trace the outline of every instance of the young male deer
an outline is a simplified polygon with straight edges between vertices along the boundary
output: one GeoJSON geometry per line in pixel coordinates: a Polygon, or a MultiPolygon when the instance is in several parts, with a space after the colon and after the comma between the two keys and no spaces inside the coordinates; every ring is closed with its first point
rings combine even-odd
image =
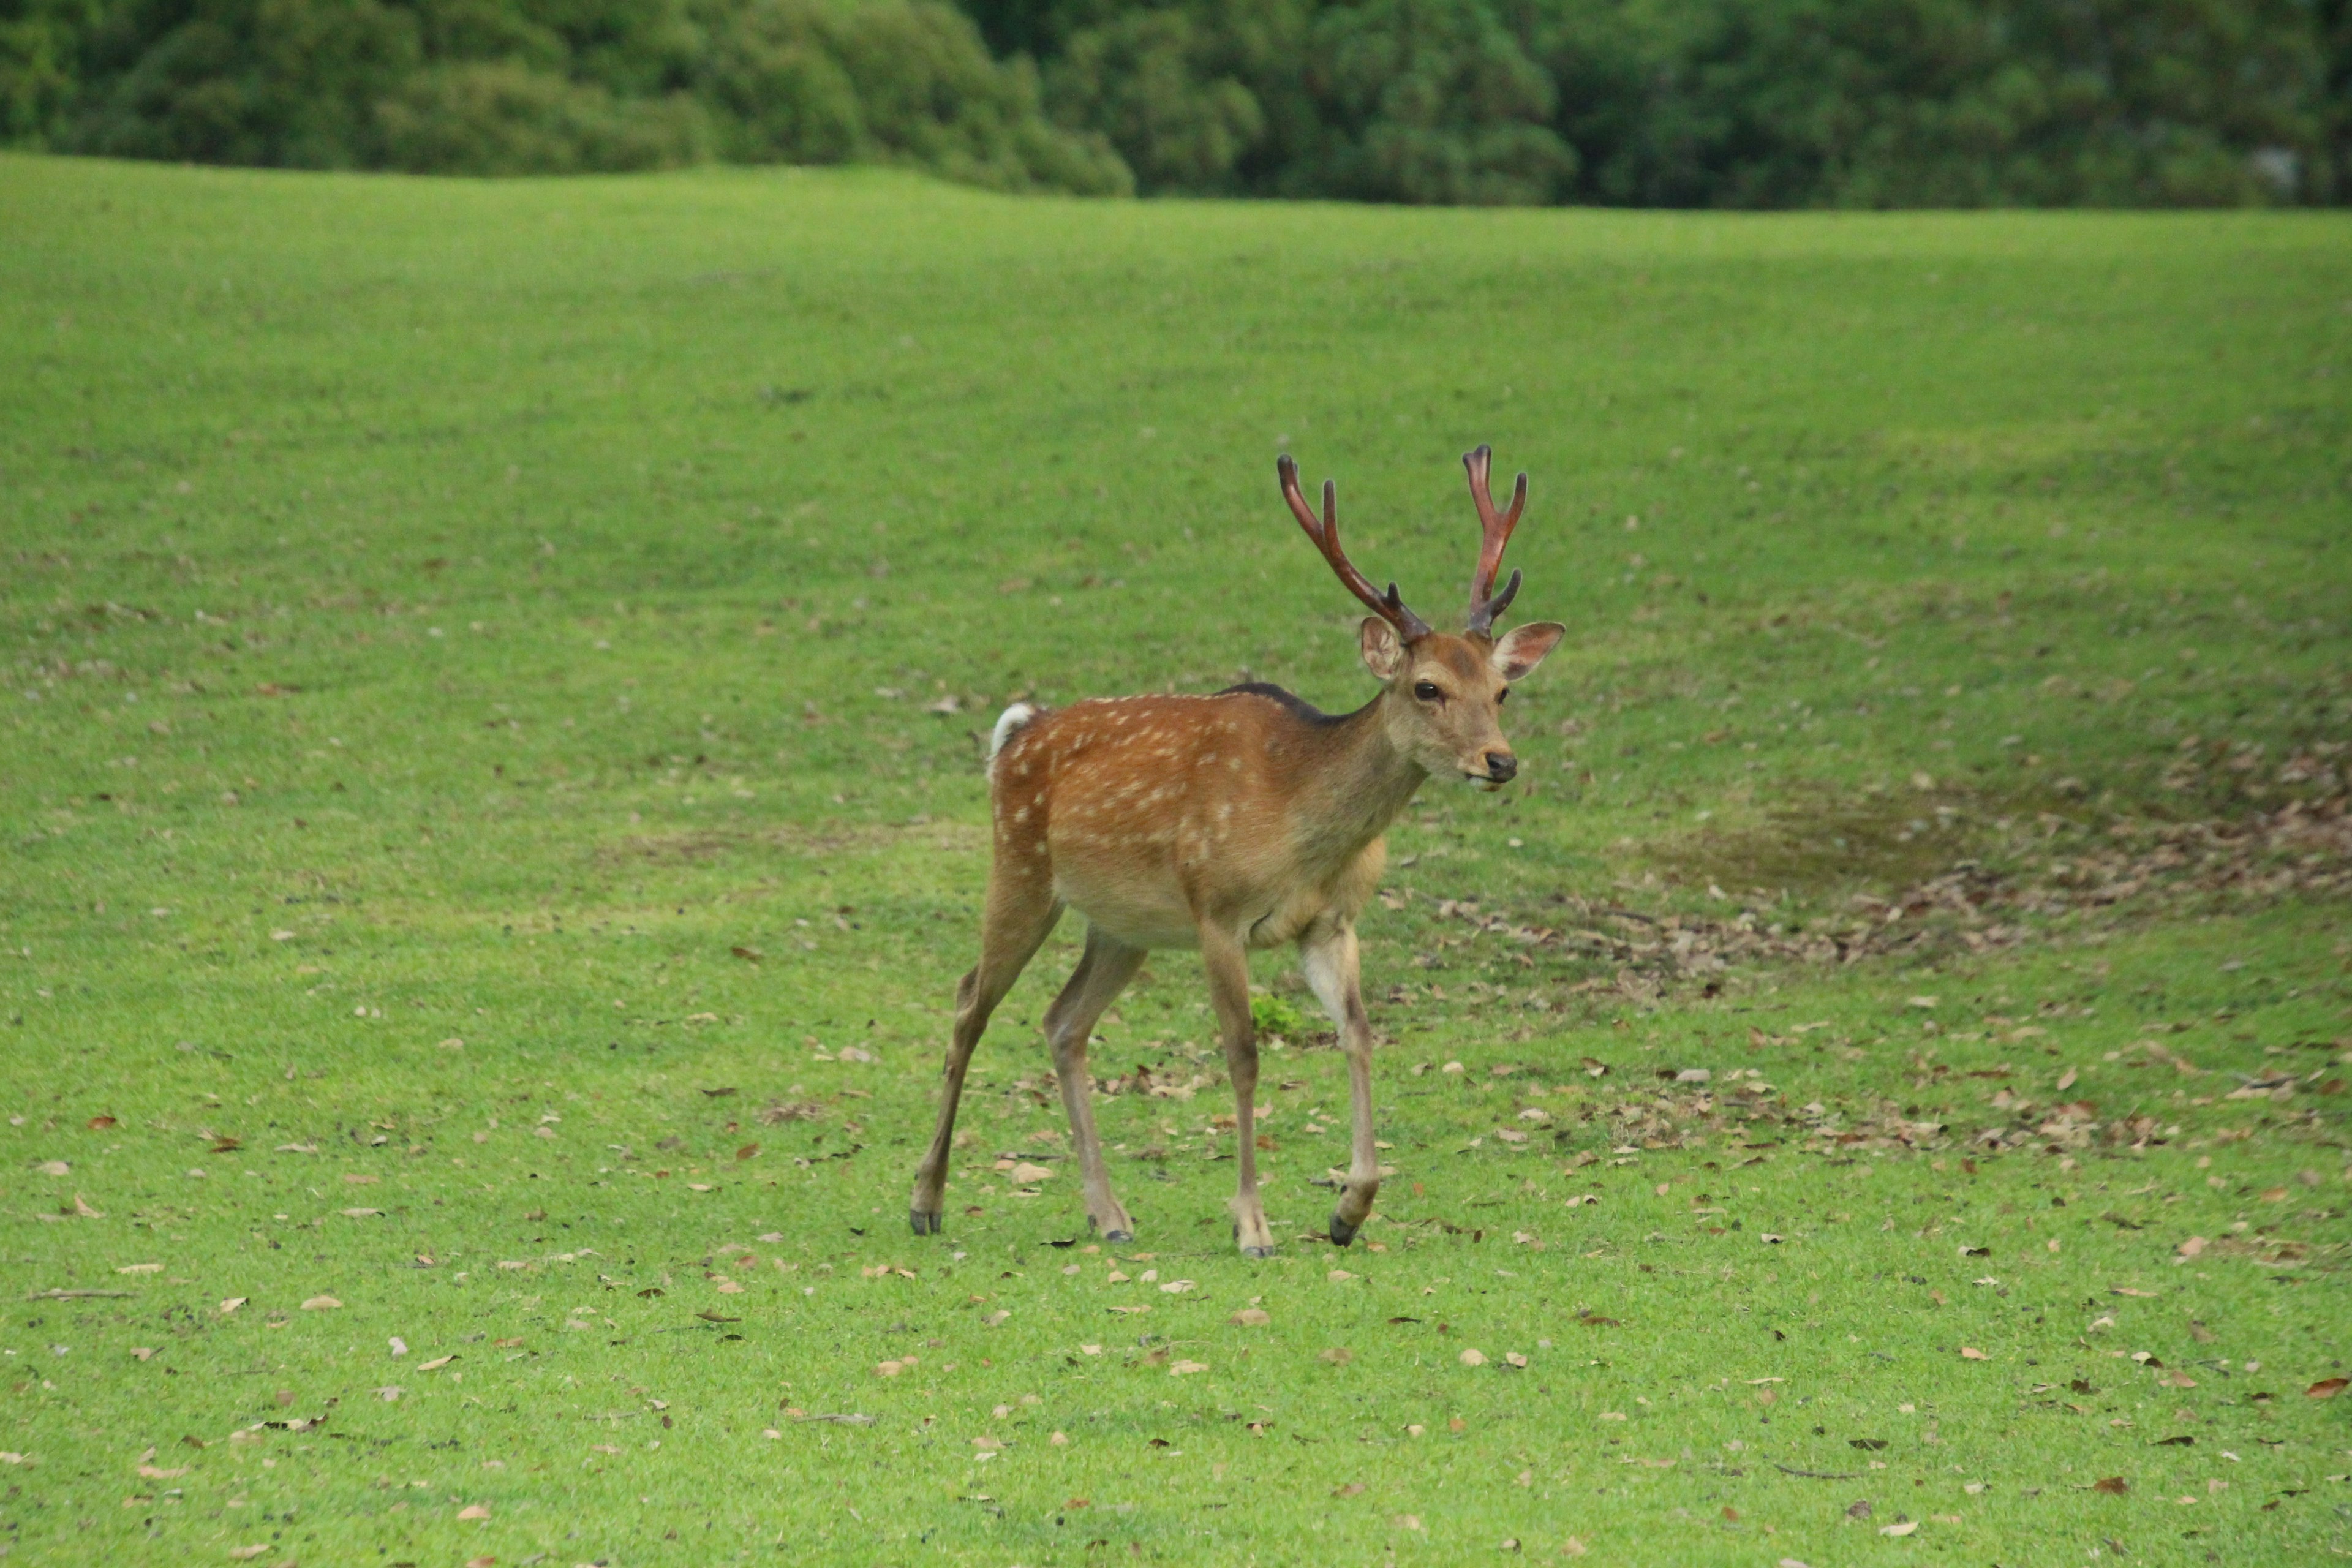
{"type": "Polygon", "coordinates": [[[1513,778],[1518,763],[1497,722],[1510,684],[1529,674],[1566,633],[1558,623],[1528,624],[1496,637],[1492,625],[1519,588],[1519,572],[1495,593],[1501,555],[1526,502],[1524,473],[1507,512],[1496,510],[1488,489],[1489,449],[1482,445],[1464,458],[1483,532],[1464,634],[1438,633],[1402,604],[1394,584],[1379,594],[1340,549],[1334,483],[1325,482],[1320,519],[1307,505],[1287,455],[1276,464],[1284,499],[1341,582],[1375,614],[1360,626],[1360,656],[1383,689],[1356,712],[1328,716],[1281,688],[1254,682],[1205,697],[1151,696],[1086,700],[1052,713],[1016,702],[996,722],[989,767],[994,836],[979,964],[961,981],[937,1130],[915,1180],[909,1218],[917,1235],[938,1232],[956,1109],[971,1053],[991,1015],[1068,906],[1090,922],[1083,958],[1044,1018],[1095,1229],[1109,1241],[1131,1240],[1133,1221],[1113,1194],[1090,1108],[1087,1043],[1098,1018],[1156,947],[1201,950],[1235,1100],[1238,1192],[1232,1205],[1236,1239],[1245,1256],[1268,1257],[1275,1246],[1259,1196],[1253,1122],[1258,1076],[1245,950],[1296,942],[1306,979],[1337,1026],[1348,1057],[1353,1116],[1351,1164],[1328,1236],[1346,1247],[1368,1217],[1379,1184],[1370,1086],[1371,1035],[1360,991],[1356,920],[1384,868],[1384,831],[1431,773],[1450,773],[1491,791],[1513,778]]]}

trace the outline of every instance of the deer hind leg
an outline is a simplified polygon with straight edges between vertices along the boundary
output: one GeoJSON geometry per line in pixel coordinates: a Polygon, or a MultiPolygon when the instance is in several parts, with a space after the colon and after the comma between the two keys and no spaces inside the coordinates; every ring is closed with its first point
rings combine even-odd
{"type": "Polygon", "coordinates": [[[1236,1102],[1237,1191],[1232,1205],[1237,1247],[1245,1257],[1259,1258],[1273,1256],[1275,1246],[1258,1190],[1254,1125],[1258,1060],[1249,1002],[1247,961],[1244,948],[1232,933],[1202,927],[1202,956],[1236,1102]]]}
{"type": "Polygon", "coordinates": [[[961,1089],[971,1057],[992,1013],[1059,919],[1062,910],[1045,877],[1015,880],[992,874],[983,919],[982,960],[960,983],[951,1039],[943,1067],[943,1084],[934,1137],[919,1167],[910,1203],[909,1223],[916,1236],[936,1234],[943,1228],[942,1203],[953,1128],[961,1089]]]}
{"type": "Polygon", "coordinates": [[[1085,1202],[1091,1227],[1108,1242],[1132,1241],[1133,1224],[1112,1193],[1092,1112],[1087,1047],[1097,1020],[1143,964],[1148,953],[1090,929],[1080,963],[1046,1014],[1045,1023],[1064,1102],[1081,1163],[1085,1202]]]}
{"type": "Polygon", "coordinates": [[[1299,943],[1304,975],[1339,1031],[1349,1067],[1353,1121],[1351,1157],[1348,1179],[1328,1224],[1328,1234],[1335,1245],[1349,1246],[1370,1214],[1381,1177],[1374,1137],[1370,1077],[1371,1034],[1360,994],[1358,944],[1353,927],[1317,925],[1299,943]]]}

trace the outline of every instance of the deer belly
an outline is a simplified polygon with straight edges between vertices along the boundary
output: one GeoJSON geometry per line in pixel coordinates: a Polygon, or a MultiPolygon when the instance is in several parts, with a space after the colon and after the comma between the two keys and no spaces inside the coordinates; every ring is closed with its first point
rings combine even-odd
{"type": "Polygon", "coordinates": [[[1198,929],[1192,911],[1174,885],[1158,886],[1106,870],[1092,872],[1086,866],[1056,866],[1055,882],[1055,895],[1107,935],[1139,948],[1198,948],[1198,929]]]}

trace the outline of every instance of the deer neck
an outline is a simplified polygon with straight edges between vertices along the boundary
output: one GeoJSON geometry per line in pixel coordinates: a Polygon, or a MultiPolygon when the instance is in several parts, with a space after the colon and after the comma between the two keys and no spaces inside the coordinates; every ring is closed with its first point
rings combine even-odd
{"type": "Polygon", "coordinates": [[[1325,732],[1314,761],[1312,795],[1315,805],[1304,827],[1305,847],[1315,858],[1350,859],[1384,833],[1428,776],[1426,771],[1393,744],[1385,721],[1383,695],[1348,715],[1325,732]]]}

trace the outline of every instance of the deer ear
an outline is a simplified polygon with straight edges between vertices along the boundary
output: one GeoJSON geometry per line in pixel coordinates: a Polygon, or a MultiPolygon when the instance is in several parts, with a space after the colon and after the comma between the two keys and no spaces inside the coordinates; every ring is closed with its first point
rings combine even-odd
{"type": "Polygon", "coordinates": [[[1496,641],[1490,655],[1490,668],[1507,683],[1516,682],[1532,672],[1563,638],[1567,628],[1559,623],[1532,623],[1515,628],[1496,641]]]}
{"type": "Polygon", "coordinates": [[[1392,679],[1404,665],[1404,649],[1396,631],[1384,618],[1373,616],[1364,618],[1360,629],[1360,651],[1365,666],[1383,682],[1392,679]]]}

